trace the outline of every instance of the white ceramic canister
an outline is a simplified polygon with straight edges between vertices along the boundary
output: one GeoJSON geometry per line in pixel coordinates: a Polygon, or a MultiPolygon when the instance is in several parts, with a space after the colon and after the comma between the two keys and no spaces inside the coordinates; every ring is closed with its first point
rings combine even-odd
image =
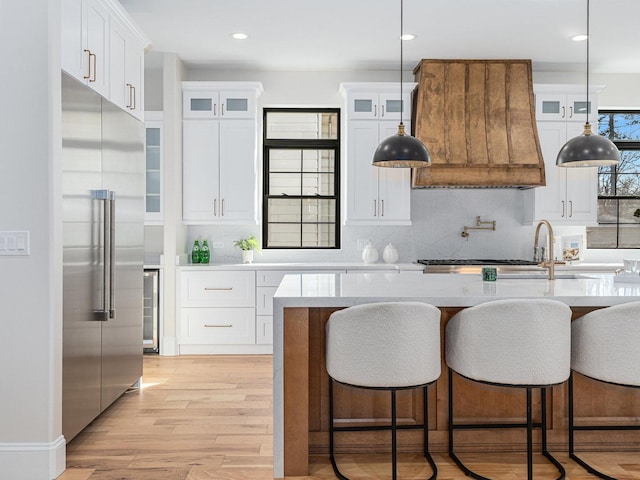
{"type": "Polygon", "coordinates": [[[362,254],[362,258],[365,263],[375,263],[378,259],[379,255],[378,252],[370,241],[363,250],[362,254]]]}
{"type": "Polygon", "coordinates": [[[389,264],[393,264],[397,263],[399,256],[397,249],[389,242],[384,249],[382,256],[385,263],[389,264]]]}

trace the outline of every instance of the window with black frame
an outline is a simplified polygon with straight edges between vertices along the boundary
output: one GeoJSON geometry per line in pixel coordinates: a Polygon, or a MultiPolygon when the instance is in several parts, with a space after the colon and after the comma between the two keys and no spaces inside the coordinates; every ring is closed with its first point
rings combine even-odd
{"type": "Polygon", "coordinates": [[[640,248],[640,111],[607,111],[599,110],[598,133],[613,141],[620,151],[621,161],[617,166],[600,167],[598,171],[598,226],[587,230],[589,248],[640,248]]]}
{"type": "Polygon", "coordinates": [[[264,108],[263,171],[263,249],[339,249],[340,172],[340,134],[339,109],[324,109],[318,108],[296,109],[288,108],[284,109],[264,108]]]}

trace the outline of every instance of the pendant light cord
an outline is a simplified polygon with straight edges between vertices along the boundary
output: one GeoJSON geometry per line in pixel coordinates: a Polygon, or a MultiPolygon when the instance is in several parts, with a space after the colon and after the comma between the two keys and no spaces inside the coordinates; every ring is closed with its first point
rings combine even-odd
{"type": "Polygon", "coordinates": [[[589,99],[589,61],[590,53],[589,49],[590,45],[590,0],[587,0],[587,48],[586,46],[587,57],[586,64],[587,68],[586,77],[586,85],[587,89],[586,96],[587,101],[586,106],[586,114],[587,118],[586,120],[586,124],[589,125],[589,112],[590,108],[589,99]]]}
{"type": "Polygon", "coordinates": [[[400,124],[403,125],[403,63],[403,0],[400,0],[401,5],[400,10],[401,15],[400,22],[400,95],[401,93],[400,102],[400,124]]]}

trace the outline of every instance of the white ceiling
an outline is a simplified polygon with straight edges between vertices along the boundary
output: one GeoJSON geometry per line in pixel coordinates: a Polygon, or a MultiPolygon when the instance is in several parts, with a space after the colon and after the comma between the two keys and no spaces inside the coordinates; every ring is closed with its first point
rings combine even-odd
{"type": "MultiPolygon", "coordinates": [[[[119,0],[152,42],[151,52],[174,52],[190,67],[202,65],[239,69],[276,70],[393,70],[399,67],[400,0],[119,0]],[[246,41],[233,40],[231,34],[239,31],[250,35],[246,41]]],[[[404,32],[418,35],[415,40],[404,43],[404,67],[409,70],[422,58],[452,59],[530,58],[537,70],[579,71],[585,69],[586,42],[572,42],[569,36],[586,32],[586,0],[404,0],[404,32]]],[[[591,72],[640,73],[640,0],[591,0],[591,72]]]]}

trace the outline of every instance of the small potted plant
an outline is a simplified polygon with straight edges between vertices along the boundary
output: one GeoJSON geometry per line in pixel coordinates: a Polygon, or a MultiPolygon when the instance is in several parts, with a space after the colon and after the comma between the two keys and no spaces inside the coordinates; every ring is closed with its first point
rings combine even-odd
{"type": "Polygon", "coordinates": [[[260,253],[260,246],[258,241],[255,236],[252,235],[248,237],[238,240],[234,244],[234,246],[239,247],[242,251],[243,263],[252,263],[253,259],[253,251],[257,249],[260,253]]]}

